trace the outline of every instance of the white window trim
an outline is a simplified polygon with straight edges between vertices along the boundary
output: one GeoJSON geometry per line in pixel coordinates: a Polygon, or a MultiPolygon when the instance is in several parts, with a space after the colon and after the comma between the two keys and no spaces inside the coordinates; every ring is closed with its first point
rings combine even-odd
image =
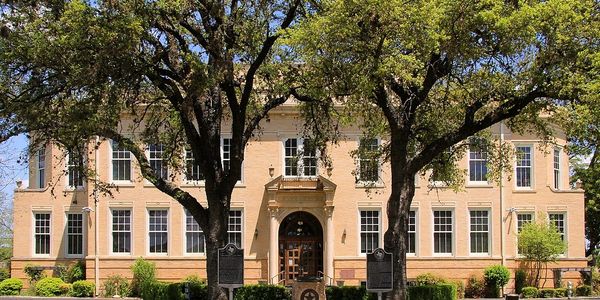
{"type": "Polygon", "coordinates": [[[523,258],[524,256],[523,255],[519,253],[518,244],[519,227],[518,224],[518,216],[519,214],[523,214],[523,215],[527,214],[532,216],[532,218],[530,222],[536,222],[536,216],[535,211],[532,211],[529,210],[525,211],[517,211],[514,218],[515,222],[514,227],[515,225],[515,233],[516,231],[515,238],[515,257],[519,258],[523,258]]]}
{"type": "Polygon", "coordinates": [[[47,183],[46,180],[47,175],[46,172],[47,156],[46,154],[47,150],[46,146],[42,146],[42,148],[37,150],[36,153],[36,159],[35,163],[36,163],[35,167],[36,171],[35,173],[36,179],[36,184],[39,189],[41,189],[45,188],[47,183]],[[44,157],[44,168],[40,168],[40,157],[42,153],[44,157]],[[42,170],[44,170],[43,183],[41,179],[42,179],[40,172],[42,170]]]}
{"type": "MultiPolygon", "coordinates": [[[[65,166],[65,179],[64,177],[65,184],[65,188],[63,188],[67,191],[82,190],[85,188],[87,182],[86,178],[82,178],[82,185],[74,186],[70,185],[69,182],[69,178],[70,176],[69,171],[70,155],[70,151],[67,150],[65,156],[64,155],[65,162],[64,160],[65,166]]],[[[87,163],[87,158],[84,155],[82,162],[85,166],[87,163]]],[[[82,176],[82,174],[79,175],[82,176]]]]}
{"type": "Polygon", "coordinates": [[[431,214],[431,238],[432,256],[437,257],[454,257],[456,253],[456,217],[455,208],[436,208],[432,209],[431,214]],[[452,211],[452,232],[451,230],[452,238],[451,245],[452,249],[451,253],[439,253],[435,252],[435,211],[452,211]]]}
{"type": "MultiPolygon", "coordinates": [[[[144,154],[150,165],[150,145],[152,144],[146,144],[144,150],[144,154]]],[[[163,180],[170,182],[171,180],[171,170],[168,164],[166,165],[167,171],[167,176],[168,177],[163,180]]],[[[154,186],[148,179],[144,178],[144,185],[147,186],[154,186]]],[[[153,145],[162,145],[163,147],[163,155],[164,153],[164,144],[160,143],[156,144],[153,145]]],[[[161,157],[161,161],[163,161],[164,163],[164,158],[161,157]]],[[[152,168],[152,172],[156,172],[153,170],[152,168]]]]}
{"type": "Polygon", "coordinates": [[[418,257],[419,255],[419,231],[420,233],[419,226],[419,209],[417,208],[411,208],[410,211],[414,211],[415,213],[415,252],[413,253],[407,251],[406,256],[409,257],[418,257]]]}
{"type": "Polygon", "coordinates": [[[297,166],[298,170],[298,175],[296,176],[286,175],[285,170],[286,165],[285,164],[285,142],[289,139],[297,139],[297,152],[299,153],[303,151],[305,139],[301,137],[295,136],[285,136],[281,141],[281,163],[282,161],[281,168],[281,173],[284,178],[304,178],[308,179],[317,178],[320,174],[319,161],[320,153],[317,148],[315,151],[316,163],[316,172],[314,176],[308,176],[304,175],[304,170],[303,165],[301,162],[304,156],[298,156],[298,162],[297,166]]]}
{"type": "MultiPolygon", "coordinates": [[[[356,159],[357,174],[356,178],[357,180],[355,185],[358,187],[383,187],[382,172],[382,161],[379,157],[378,162],[378,172],[376,181],[370,181],[360,180],[360,172],[361,168],[360,164],[361,160],[360,153],[356,159]]],[[[378,147],[381,147],[381,140],[378,136],[376,139],[378,147]]],[[[360,150],[361,137],[357,140],[357,144],[360,150]]],[[[317,175],[318,173],[318,167],[317,169],[317,175]]]]}
{"type": "Polygon", "coordinates": [[[535,148],[533,143],[515,143],[514,146],[516,153],[517,147],[529,147],[531,152],[530,164],[529,169],[530,167],[530,186],[526,187],[519,187],[517,181],[517,154],[515,153],[515,158],[513,175],[515,180],[514,183],[514,190],[534,190],[535,184],[535,148]]]}
{"type": "Polygon", "coordinates": [[[172,228],[170,213],[170,209],[167,207],[146,207],[145,238],[146,242],[145,245],[146,251],[145,251],[148,256],[155,256],[160,257],[165,256],[169,256],[171,252],[172,246],[172,228]],[[150,210],[163,210],[167,211],[167,253],[156,253],[150,252],[150,240],[149,236],[150,232],[149,228],[150,222],[150,213],[149,215],[150,210]]]}
{"type": "Polygon", "coordinates": [[[64,254],[66,258],[81,258],[85,257],[87,248],[86,231],[87,225],[86,215],[84,212],[72,211],[66,211],[64,215],[64,229],[65,245],[64,254]],[[68,214],[78,214],[82,215],[82,254],[69,254],[68,229],[68,214]]]}
{"type": "Polygon", "coordinates": [[[109,214],[108,231],[109,239],[108,251],[110,255],[119,256],[132,256],[134,252],[134,245],[135,247],[134,238],[134,211],[133,207],[109,207],[109,214]],[[113,252],[113,210],[129,210],[130,212],[130,252],[113,252]]]}
{"type": "Polygon", "coordinates": [[[556,190],[561,190],[563,187],[561,178],[562,176],[562,150],[560,147],[556,147],[553,149],[552,158],[552,188],[556,190]],[[555,153],[558,152],[558,169],[555,168],[554,163],[554,161],[555,153]],[[557,175],[555,175],[555,171],[559,171],[557,175]]]}
{"type": "MultiPolygon", "coordinates": [[[[187,235],[186,237],[187,229],[187,222],[186,209],[182,207],[182,210],[181,210],[183,217],[182,216],[183,232],[182,245],[184,256],[197,257],[205,257],[206,255],[206,239],[205,237],[204,248],[204,252],[200,252],[196,253],[187,251],[187,235]]],[[[201,227],[200,230],[204,233],[201,227]]]]}
{"type": "Polygon", "coordinates": [[[358,239],[357,248],[357,252],[359,257],[366,257],[367,253],[362,253],[361,250],[361,211],[378,211],[378,248],[382,248],[383,243],[382,224],[382,209],[379,207],[359,207],[357,213],[358,222],[357,223],[357,241],[358,239]]]}
{"type": "MultiPolygon", "coordinates": [[[[224,140],[227,139],[232,139],[231,135],[229,134],[227,135],[222,135],[221,137],[220,144],[220,148],[221,164],[223,167],[224,163],[223,157],[224,151],[224,140]]],[[[236,182],[236,186],[240,186],[244,184],[244,167],[245,163],[242,161],[240,173],[240,179],[236,182]]],[[[231,149],[230,151],[230,161],[231,159],[231,149]]]]}
{"type": "Polygon", "coordinates": [[[492,212],[491,208],[486,208],[484,207],[480,208],[472,207],[468,209],[468,247],[469,255],[475,257],[492,257],[492,243],[491,243],[493,235],[492,228],[492,212]],[[488,217],[487,215],[488,222],[487,226],[489,227],[487,232],[488,236],[488,244],[487,242],[488,252],[486,253],[477,253],[471,252],[471,211],[487,211],[488,217]]]}
{"type": "MultiPolygon", "coordinates": [[[[198,186],[202,187],[205,186],[205,180],[188,180],[187,177],[187,151],[188,151],[184,146],[183,153],[183,159],[184,163],[183,167],[184,169],[181,175],[182,175],[181,181],[183,186],[198,186]]],[[[221,152],[221,156],[222,154],[222,146],[220,146],[221,152]]]]}
{"type": "Polygon", "coordinates": [[[52,256],[53,250],[53,239],[52,241],[53,233],[53,218],[52,211],[48,210],[33,210],[31,215],[32,219],[32,224],[31,228],[32,234],[32,240],[31,249],[32,257],[40,258],[47,258],[52,256]],[[49,249],[50,250],[48,254],[36,254],[35,245],[36,245],[35,238],[36,234],[35,229],[36,229],[35,218],[35,214],[50,214],[49,234],[49,238],[50,242],[49,249]]]}
{"type": "MultiPolygon", "coordinates": [[[[471,158],[470,156],[471,152],[471,148],[470,146],[467,152],[467,178],[466,182],[467,186],[490,186],[491,184],[489,180],[479,181],[472,181],[470,180],[471,170],[470,166],[471,158]]],[[[483,161],[487,164],[487,158],[483,161]]],[[[489,171],[488,169],[486,175],[489,175],[489,171]]],[[[480,159],[476,160],[480,162],[480,159]]],[[[489,154],[486,150],[485,152],[489,154]]]]}
{"type": "Polygon", "coordinates": [[[547,211],[547,214],[548,222],[553,222],[550,218],[550,214],[562,214],[564,217],[564,242],[566,245],[565,252],[563,253],[558,256],[560,258],[564,258],[568,257],[568,249],[569,241],[568,228],[569,230],[568,221],[568,212],[566,211],[547,211]]]}
{"type": "MultiPolygon", "coordinates": [[[[234,207],[230,208],[230,211],[240,211],[241,213],[241,221],[240,219],[241,225],[241,230],[240,235],[241,233],[240,241],[241,243],[240,248],[244,248],[245,242],[245,221],[246,215],[245,217],[245,212],[244,208],[240,207],[234,207]]],[[[228,217],[228,226],[229,224],[229,215],[228,217]]],[[[227,233],[229,233],[228,227],[227,229],[227,233]]]]}
{"type": "Polygon", "coordinates": [[[117,142],[110,140],[108,144],[109,144],[109,148],[108,155],[109,166],[108,175],[110,179],[109,181],[117,185],[122,186],[133,185],[134,176],[133,157],[134,159],[133,153],[130,152],[130,180],[114,180],[113,177],[113,144],[117,142]]]}

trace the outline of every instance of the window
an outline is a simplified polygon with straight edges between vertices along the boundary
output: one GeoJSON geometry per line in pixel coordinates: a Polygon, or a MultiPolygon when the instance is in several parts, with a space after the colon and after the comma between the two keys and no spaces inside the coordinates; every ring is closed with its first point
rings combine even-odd
{"type": "Polygon", "coordinates": [[[516,146],[516,183],[517,187],[521,188],[525,187],[530,188],[532,185],[531,177],[532,159],[532,146],[516,146]]]}
{"type": "Polygon", "coordinates": [[[360,210],[360,236],[361,244],[360,253],[366,254],[371,252],[379,247],[379,231],[380,227],[379,216],[379,211],[375,210],[360,210]]]}
{"type": "Polygon", "coordinates": [[[566,234],[565,227],[565,214],[563,213],[549,213],[548,216],[550,221],[556,228],[560,234],[563,242],[566,242],[565,235],[566,234]]]}
{"type": "Polygon", "coordinates": [[[489,254],[489,211],[485,210],[470,210],[470,253],[477,254],[489,254]]]}
{"type": "Polygon", "coordinates": [[[116,209],[112,211],[112,253],[131,253],[131,210],[116,209]]]}
{"type": "Polygon", "coordinates": [[[192,150],[186,149],[185,156],[186,166],[186,170],[185,174],[187,182],[188,181],[200,181],[204,180],[204,176],[200,168],[200,167],[195,161],[192,150]]]}
{"type": "Polygon", "coordinates": [[[229,138],[223,138],[222,141],[222,165],[224,172],[228,172],[230,168],[231,152],[231,139],[229,138]]]}
{"type": "Polygon", "coordinates": [[[148,231],[149,237],[149,253],[157,254],[158,253],[168,253],[168,211],[165,209],[148,209],[149,219],[149,227],[148,231]]]}
{"type": "Polygon", "coordinates": [[[471,145],[469,149],[469,182],[483,182],[487,183],[487,150],[480,146],[476,145],[471,145]]]}
{"type": "Polygon", "coordinates": [[[75,151],[69,151],[67,158],[67,185],[72,188],[81,187],[83,186],[82,161],[81,156],[75,151]]]}
{"type": "Polygon", "coordinates": [[[560,189],[560,149],[554,149],[553,161],[554,187],[556,190],[560,189]]]}
{"type": "Polygon", "coordinates": [[[228,227],[228,243],[234,244],[241,249],[242,245],[242,210],[230,210],[229,214],[228,227]]]}
{"type": "MultiPolygon", "coordinates": [[[[533,213],[518,213],[517,216],[517,232],[520,233],[523,228],[525,224],[532,222],[533,222],[533,213]]],[[[517,248],[517,253],[522,253],[521,249],[517,248]]],[[[518,244],[517,242],[517,246],[518,248],[518,244]]]]}
{"type": "Polygon", "coordinates": [[[67,255],[78,256],[83,256],[83,213],[67,213],[67,255]]]}
{"type": "Polygon", "coordinates": [[[205,253],[205,238],[203,233],[200,227],[191,214],[188,210],[185,210],[186,222],[185,232],[186,238],[186,253],[205,253]]]}
{"type": "Polygon", "coordinates": [[[434,254],[452,254],[453,246],[452,247],[453,224],[453,212],[450,210],[441,210],[437,211],[434,211],[434,254]]]}
{"type": "Polygon", "coordinates": [[[412,210],[409,212],[408,233],[407,253],[414,254],[416,253],[416,211],[412,210]]]}
{"type": "Polygon", "coordinates": [[[291,138],[285,141],[284,146],[285,150],[284,165],[284,172],[285,176],[317,176],[317,165],[316,148],[310,140],[291,138]]]}
{"type": "Polygon", "coordinates": [[[375,182],[379,180],[379,161],[377,157],[379,145],[378,139],[361,139],[359,143],[359,172],[358,177],[359,181],[368,182],[375,182]]]}
{"type": "Polygon", "coordinates": [[[44,188],[45,186],[45,162],[46,150],[45,146],[41,146],[43,147],[37,151],[37,184],[38,188],[44,188]]]}
{"type": "Polygon", "coordinates": [[[34,253],[44,255],[50,255],[50,213],[34,213],[35,223],[34,234],[35,246],[34,253]]]}
{"type": "Polygon", "coordinates": [[[122,147],[117,143],[113,141],[111,144],[112,148],[112,181],[131,181],[131,152],[127,150],[122,147]]]}
{"type": "Polygon", "coordinates": [[[148,154],[150,167],[154,170],[156,176],[164,180],[168,180],[168,170],[167,163],[163,160],[164,146],[161,144],[150,144],[148,147],[148,154]]]}

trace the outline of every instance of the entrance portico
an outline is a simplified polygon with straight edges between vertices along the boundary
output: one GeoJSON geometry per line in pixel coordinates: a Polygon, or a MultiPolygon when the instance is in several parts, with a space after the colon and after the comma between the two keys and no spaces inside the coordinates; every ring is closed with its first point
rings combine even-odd
{"type": "Polygon", "coordinates": [[[314,178],[285,178],[280,176],[268,183],[266,187],[270,217],[269,227],[270,227],[268,263],[269,283],[285,283],[299,275],[308,275],[321,276],[320,271],[327,282],[332,281],[334,272],[333,267],[334,240],[333,211],[333,197],[336,185],[321,176],[314,178]],[[298,229],[311,231],[310,235],[303,233],[298,234],[298,229]],[[290,230],[296,230],[295,238],[290,230]]]}

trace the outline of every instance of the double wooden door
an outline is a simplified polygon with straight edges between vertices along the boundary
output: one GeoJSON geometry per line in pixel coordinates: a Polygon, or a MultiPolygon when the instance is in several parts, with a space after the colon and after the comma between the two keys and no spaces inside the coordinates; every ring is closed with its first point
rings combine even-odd
{"type": "Polygon", "coordinates": [[[285,285],[290,285],[296,278],[304,276],[318,276],[320,270],[322,273],[323,265],[323,255],[322,238],[318,237],[304,237],[300,238],[280,237],[280,247],[279,251],[280,261],[280,268],[284,277],[285,285]]]}

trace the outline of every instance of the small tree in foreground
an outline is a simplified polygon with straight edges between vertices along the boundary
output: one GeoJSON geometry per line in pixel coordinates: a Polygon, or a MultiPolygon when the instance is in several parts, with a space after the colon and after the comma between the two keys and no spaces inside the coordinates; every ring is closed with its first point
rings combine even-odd
{"type": "Polygon", "coordinates": [[[540,222],[533,222],[525,224],[518,236],[518,243],[519,251],[526,263],[529,273],[529,277],[528,282],[530,286],[539,287],[542,270],[547,270],[548,263],[555,262],[559,255],[565,253],[567,247],[560,234],[554,225],[541,220],[540,222]]]}

